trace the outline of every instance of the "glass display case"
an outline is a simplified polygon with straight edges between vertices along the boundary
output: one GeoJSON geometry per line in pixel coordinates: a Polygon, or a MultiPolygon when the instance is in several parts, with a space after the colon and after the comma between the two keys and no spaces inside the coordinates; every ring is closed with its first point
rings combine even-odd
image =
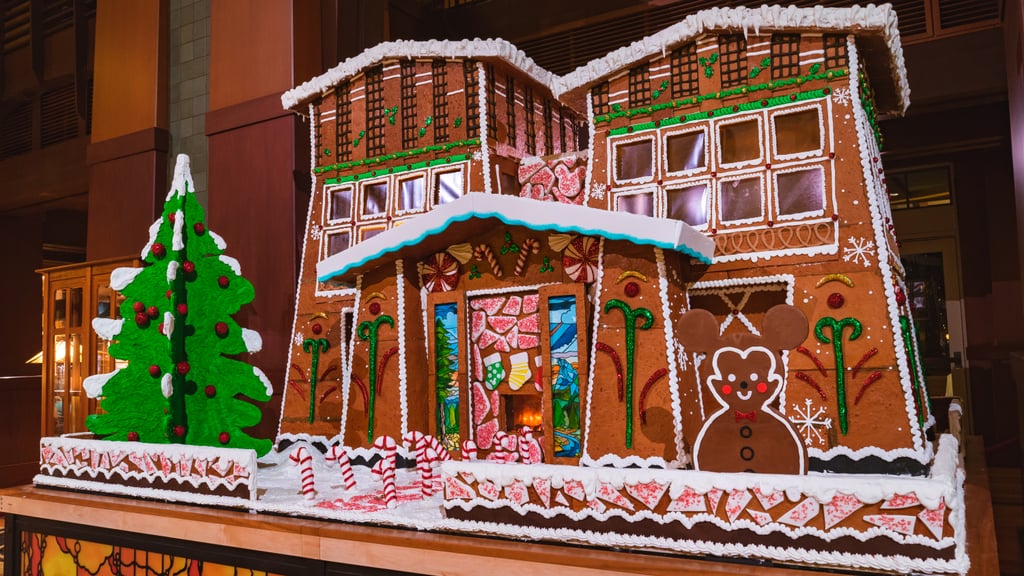
{"type": "Polygon", "coordinates": [[[117,363],[107,352],[110,342],[97,337],[91,326],[92,319],[98,317],[116,319],[120,317],[120,305],[124,298],[110,287],[110,274],[118,267],[141,265],[139,259],[123,258],[89,262],[43,269],[38,271],[42,276],[43,302],[43,337],[42,436],[48,436],[84,432],[86,416],[97,411],[97,401],[87,397],[82,387],[85,378],[93,374],[112,371],[117,363]]]}

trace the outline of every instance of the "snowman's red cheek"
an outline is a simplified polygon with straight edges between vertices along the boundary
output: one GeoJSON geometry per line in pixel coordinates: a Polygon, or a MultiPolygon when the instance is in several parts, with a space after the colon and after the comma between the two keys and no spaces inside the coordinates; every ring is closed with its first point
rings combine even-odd
{"type": "Polygon", "coordinates": [[[727,395],[731,394],[733,388],[729,385],[724,385],[721,389],[721,391],[723,395],[727,395]]]}
{"type": "Polygon", "coordinates": [[[767,392],[768,388],[767,384],[764,382],[759,382],[756,388],[759,393],[763,393],[767,392]]]}

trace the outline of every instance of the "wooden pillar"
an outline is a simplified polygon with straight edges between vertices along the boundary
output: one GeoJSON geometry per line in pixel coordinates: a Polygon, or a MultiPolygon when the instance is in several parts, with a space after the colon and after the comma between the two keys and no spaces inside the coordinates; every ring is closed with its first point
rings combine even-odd
{"type": "Polygon", "coordinates": [[[162,204],[166,184],[168,137],[168,91],[169,1],[165,0],[138,2],[134,0],[99,0],[97,7],[92,137],[87,154],[89,169],[89,196],[87,254],[89,260],[122,256],[136,252],[148,240],[148,229],[162,204]]]}

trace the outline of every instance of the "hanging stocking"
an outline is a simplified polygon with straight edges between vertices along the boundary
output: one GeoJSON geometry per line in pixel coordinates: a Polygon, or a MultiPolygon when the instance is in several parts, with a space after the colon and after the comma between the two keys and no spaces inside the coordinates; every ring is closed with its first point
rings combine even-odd
{"type": "Polygon", "coordinates": [[[506,375],[504,367],[501,360],[501,355],[498,353],[494,353],[482,359],[485,370],[485,384],[489,390],[495,390],[504,379],[506,375]]]}
{"type": "Polygon", "coordinates": [[[510,356],[511,367],[509,377],[509,385],[512,390],[518,390],[531,378],[530,359],[527,352],[520,352],[510,356]]]}

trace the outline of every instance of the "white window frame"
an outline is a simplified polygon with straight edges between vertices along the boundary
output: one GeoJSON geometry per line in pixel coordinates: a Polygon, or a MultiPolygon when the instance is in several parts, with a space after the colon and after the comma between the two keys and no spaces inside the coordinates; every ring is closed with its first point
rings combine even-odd
{"type": "Polygon", "coordinates": [[[741,226],[749,224],[759,224],[765,222],[768,211],[770,207],[768,206],[769,196],[766,189],[766,183],[763,171],[752,171],[744,173],[731,174],[727,177],[718,179],[715,183],[715,204],[714,213],[718,218],[717,223],[721,226],[732,227],[741,226]],[[761,208],[760,215],[756,217],[725,221],[724,219],[724,212],[721,207],[722,197],[722,185],[729,182],[756,179],[760,181],[761,195],[761,208]]]}
{"type": "Polygon", "coordinates": [[[659,138],[657,133],[645,133],[638,135],[632,135],[610,139],[608,148],[609,162],[608,169],[616,186],[628,186],[653,182],[658,179],[660,167],[659,156],[659,138]],[[617,151],[620,145],[635,143],[644,140],[650,141],[652,153],[651,162],[651,176],[628,179],[620,179],[618,173],[617,151]]]}
{"type": "Polygon", "coordinates": [[[687,224],[698,231],[705,231],[710,229],[715,221],[716,207],[716,191],[713,179],[705,177],[703,178],[675,181],[671,183],[667,183],[661,187],[661,194],[662,198],[661,202],[662,210],[660,211],[661,217],[667,218],[671,218],[668,213],[669,206],[668,195],[671,190],[686,188],[702,184],[706,186],[707,202],[707,221],[701,225],[687,224]]]}
{"type": "Polygon", "coordinates": [[[738,170],[746,167],[758,165],[764,162],[766,154],[765,145],[764,115],[759,113],[748,115],[739,115],[733,118],[725,119],[715,122],[714,141],[714,146],[716,150],[716,166],[718,170],[738,170]],[[733,124],[742,124],[751,121],[757,122],[759,155],[755,158],[736,162],[726,163],[722,157],[722,129],[733,124]]]}
{"type": "Polygon", "coordinates": [[[771,181],[772,187],[771,196],[773,203],[772,212],[777,221],[788,221],[805,220],[809,218],[823,217],[829,204],[828,199],[828,188],[824,166],[818,162],[793,166],[785,169],[773,170],[771,181]],[[799,172],[816,171],[820,172],[822,187],[822,208],[818,210],[783,215],[778,211],[780,209],[778,175],[799,172]]]}
{"type": "Polygon", "coordinates": [[[384,219],[389,215],[391,206],[393,205],[393,193],[392,178],[386,177],[384,178],[369,179],[359,183],[359,202],[358,207],[359,221],[376,220],[384,219]],[[371,186],[382,184],[383,183],[386,187],[385,204],[382,212],[377,212],[368,214],[364,212],[366,201],[367,188],[371,186]]]}
{"type": "Polygon", "coordinates": [[[801,160],[820,157],[824,154],[826,137],[825,132],[826,127],[823,120],[822,106],[817,101],[811,104],[791,106],[771,111],[769,122],[770,138],[772,149],[772,157],[774,161],[801,160]],[[776,117],[802,112],[808,110],[813,110],[817,112],[818,118],[819,142],[818,149],[788,154],[779,154],[778,149],[776,126],[776,117]]]}
{"type": "Polygon", "coordinates": [[[672,129],[664,131],[661,135],[662,150],[665,152],[662,156],[663,160],[660,167],[662,175],[667,178],[689,177],[698,174],[710,171],[712,167],[712,161],[710,151],[713,143],[709,133],[709,126],[707,123],[688,127],[684,129],[672,129]],[[668,138],[701,132],[704,134],[704,161],[705,163],[703,167],[689,170],[671,171],[668,166],[668,138]]]}
{"type": "Polygon", "coordinates": [[[356,198],[357,190],[353,182],[345,182],[347,183],[337,185],[325,186],[324,191],[324,212],[322,221],[325,225],[352,222],[352,212],[356,198]],[[334,192],[346,188],[350,190],[350,209],[348,217],[335,219],[330,218],[333,212],[333,201],[334,192]]]}

